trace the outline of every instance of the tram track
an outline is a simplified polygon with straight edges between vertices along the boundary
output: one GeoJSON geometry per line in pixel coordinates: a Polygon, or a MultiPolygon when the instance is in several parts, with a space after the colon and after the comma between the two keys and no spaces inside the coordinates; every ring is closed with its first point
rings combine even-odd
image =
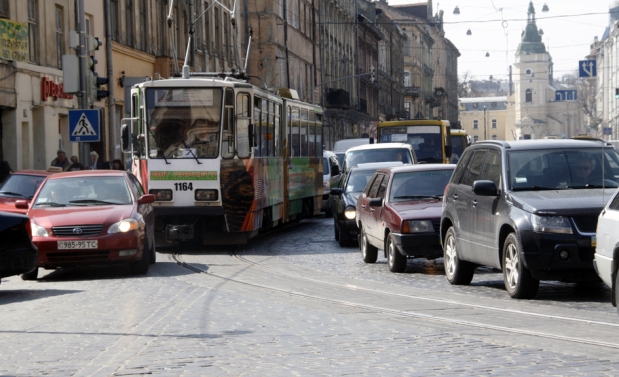
{"type": "MultiPolygon", "coordinates": [[[[609,335],[615,332],[619,325],[615,323],[499,307],[447,299],[426,297],[419,295],[393,292],[309,277],[249,259],[250,250],[244,251],[240,248],[234,248],[225,256],[253,269],[263,271],[266,281],[253,281],[241,274],[236,274],[231,277],[212,271],[207,271],[185,260],[183,254],[173,254],[172,259],[179,265],[193,272],[254,288],[336,305],[380,314],[486,330],[507,334],[514,334],[565,342],[615,349],[619,349],[619,344],[609,335]],[[371,297],[366,300],[344,299],[331,297],[327,294],[310,293],[304,292],[300,289],[283,288],[272,281],[274,276],[296,282],[309,282],[314,287],[327,287],[324,292],[329,290],[350,292],[349,298],[362,293],[371,297]],[[454,312],[451,316],[427,313],[432,310],[404,310],[377,303],[386,301],[380,297],[407,303],[422,302],[447,308],[446,313],[454,312]],[[505,322],[512,325],[504,325],[464,319],[457,313],[462,307],[474,313],[473,317],[489,319],[493,317],[506,317],[505,322]],[[525,328],[531,322],[551,321],[555,328],[563,329],[562,333],[547,331],[525,328]],[[510,322],[513,317],[519,320],[510,322]],[[591,335],[586,335],[589,330],[591,335]]],[[[274,241],[265,240],[256,243],[251,248],[272,256],[277,256],[268,251],[274,241]]],[[[288,286],[295,286],[291,282],[288,286]]]]}

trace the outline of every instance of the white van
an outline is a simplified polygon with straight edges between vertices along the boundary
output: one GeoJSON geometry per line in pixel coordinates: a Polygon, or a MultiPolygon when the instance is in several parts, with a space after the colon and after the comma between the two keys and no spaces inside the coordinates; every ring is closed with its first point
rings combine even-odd
{"type": "Polygon", "coordinates": [[[334,214],[332,212],[330,192],[331,185],[330,182],[332,177],[340,174],[340,166],[337,157],[335,153],[330,151],[323,151],[323,188],[324,188],[322,204],[321,211],[324,211],[326,217],[330,217],[334,214]]]}
{"type": "Polygon", "coordinates": [[[337,141],[334,145],[333,151],[337,156],[339,163],[339,167],[343,166],[344,159],[345,153],[349,148],[367,144],[373,144],[374,142],[373,138],[356,138],[352,139],[344,139],[337,141]]]}

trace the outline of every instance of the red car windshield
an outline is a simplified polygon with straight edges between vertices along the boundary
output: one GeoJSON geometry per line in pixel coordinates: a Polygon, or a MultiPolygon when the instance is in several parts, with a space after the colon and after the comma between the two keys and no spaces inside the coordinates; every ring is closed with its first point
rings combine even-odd
{"type": "Polygon", "coordinates": [[[132,197],[124,177],[75,177],[49,180],[45,183],[37,197],[35,203],[35,207],[52,206],[77,206],[100,205],[121,205],[132,204],[132,197]]]}
{"type": "Polygon", "coordinates": [[[40,176],[21,174],[11,174],[9,177],[0,188],[0,195],[26,198],[31,199],[40,185],[47,176],[40,176]]]}
{"type": "Polygon", "coordinates": [[[390,201],[407,200],[418,198],[438,198],[442,197],[446,186],[450,179],[453,172],[453,169],[443,169],[441,170],[433,170],[409,172],[395,174],[393,180],[390,193],[390,201]]]}

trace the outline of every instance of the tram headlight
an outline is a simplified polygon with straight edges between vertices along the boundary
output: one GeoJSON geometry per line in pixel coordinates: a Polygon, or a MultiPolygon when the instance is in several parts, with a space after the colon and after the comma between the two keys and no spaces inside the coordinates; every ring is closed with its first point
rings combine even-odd
{"type": "Polygon", "coordinates": [[[150,192],[149,193],[155,196],[155,201],[172,201],[172,190],[168,189],[152,189],[148,191],[150,192]]]}
{"type": "Polygon", "coordinates": [[[198,201],[217,201],[218,199],[218,191],[215,189],[199,189],[195,190],[195,200],[198,201]]]}

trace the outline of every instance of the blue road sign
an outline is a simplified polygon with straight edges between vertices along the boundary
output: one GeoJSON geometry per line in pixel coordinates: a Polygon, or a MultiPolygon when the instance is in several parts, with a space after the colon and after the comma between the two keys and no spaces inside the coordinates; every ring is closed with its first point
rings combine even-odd
{"type": "Polygon", "coordinates": [[[100,115],[99,110],[93,109],[78,109],[74,110],[69,110],[69,122],[70,142],[96,142],[100,141],[100,115]]]}
{"type": "Polygon", "coordinates": [[[597,75],[596,72],[596,61],[594,60],[583,60],[579,61],[579,77],[594,77],[597,75]]]}
{"type": "Polygon", "coordinates": [[[555,101],[566,101],[577,100],[577,90],[556,90],[555,93],[555,101]]]}
{"type": "Polygon", "coordinates": [[[610,127],[604,127],[603,130],[603,135],[612,135],[612,128],[610,127]]]}

